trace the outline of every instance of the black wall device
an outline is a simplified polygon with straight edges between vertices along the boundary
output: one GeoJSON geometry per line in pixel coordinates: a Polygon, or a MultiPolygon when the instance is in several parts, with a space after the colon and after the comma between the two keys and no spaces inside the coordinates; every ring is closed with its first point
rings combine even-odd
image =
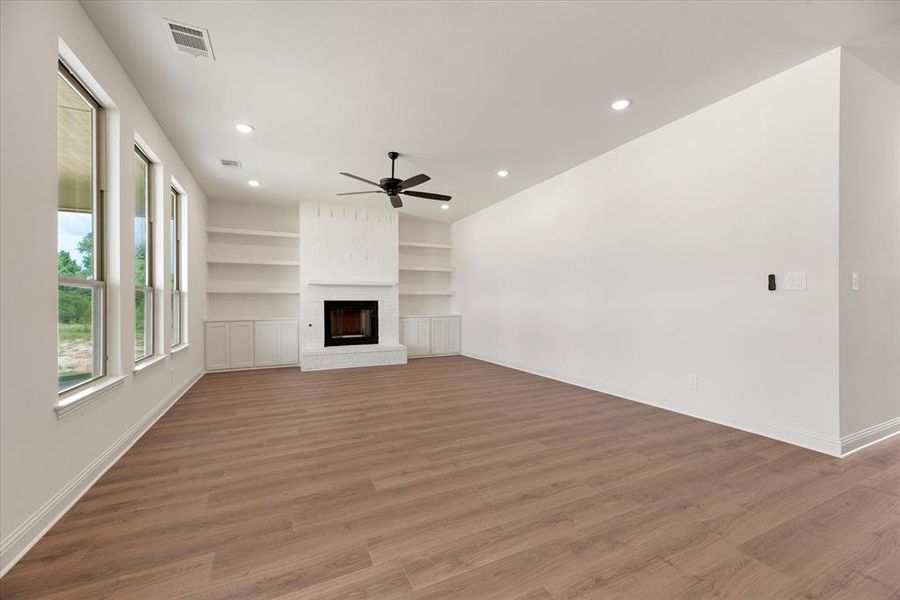
{"type": "Polygon", "coordinates": [[[768,277],[768,290],[773,291],[777,290],[776,289],[776,283],[775,274],[769,274],[768,277]]]}

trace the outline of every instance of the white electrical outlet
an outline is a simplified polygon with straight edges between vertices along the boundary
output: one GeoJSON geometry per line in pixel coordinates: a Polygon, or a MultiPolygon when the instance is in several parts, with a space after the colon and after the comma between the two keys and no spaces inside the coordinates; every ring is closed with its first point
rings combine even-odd
{"type": "Polygon", "coordinates": [[[688,377],[688,386],[690,390],[697,391],[699,390],[699,376],[695,374],[689,374],[688,377]]]}

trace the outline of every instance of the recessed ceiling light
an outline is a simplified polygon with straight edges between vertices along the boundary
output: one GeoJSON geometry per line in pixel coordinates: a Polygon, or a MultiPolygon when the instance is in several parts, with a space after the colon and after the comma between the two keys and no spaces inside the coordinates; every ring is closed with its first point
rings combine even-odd
{"type": "Polygon", "coordinates": [[[443,204],[440,206],[442,210],[449,210],[450,207],[449,204],[443,204]]]}
{"type": "Polygon", "coordinates": [[[246,134],[252,133],[256,129],[252,125],[245,123],[236,123],[235,128],[240,132],[246,134]]]}
{"type": "Polygon", "coordinates": [[[258,187],[261,185],[259,181],[254,179],[255,180],[250,180],[248,181],[248,185],[252,187],[258,187]]]}
{"type": "Polygon", "coordinates": [[[631,100],[623,98],[624,99],[618,99],[613,101],[610,106],[613,110],[620,111],[627,109],[631,104],[631,100]]]}
{"type": "Polygon", "coordinates": [[[499,177],[506,177],[509,175],[509,171],[505,170],[500,170],[496,172],[499,177]]]}

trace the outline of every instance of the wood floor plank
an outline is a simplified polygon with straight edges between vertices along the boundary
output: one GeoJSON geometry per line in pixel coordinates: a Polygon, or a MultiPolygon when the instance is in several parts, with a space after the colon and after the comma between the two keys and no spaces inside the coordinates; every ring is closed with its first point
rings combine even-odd
{"type": "Polygon", "coordinates": [[[721,426],[469,358],[446,357],[412,361],[408,365],[305,373],[292,369],[207,374],[143,436],[0,582],[1,598],[69,598],[353,600],[405,600],[720,599],[900,598],[900,435],[842,460],[721,426]]]}

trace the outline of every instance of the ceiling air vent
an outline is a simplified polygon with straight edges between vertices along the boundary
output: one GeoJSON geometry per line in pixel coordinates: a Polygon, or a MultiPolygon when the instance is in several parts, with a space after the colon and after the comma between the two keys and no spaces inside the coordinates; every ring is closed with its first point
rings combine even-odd
{"type": "Polygon", "coordinates": [[[221,165],[226,167],[237,168],[242,168],[242,164],[239,160],[225,159],[220,159],[221,165]]]}
{"type": "Polygon", "coordinates": [[[208,32],[206,29],[179,23],[165,19],[174,48],[178,51],[186,53],[196,57],[214,58],[208,32]]]}

